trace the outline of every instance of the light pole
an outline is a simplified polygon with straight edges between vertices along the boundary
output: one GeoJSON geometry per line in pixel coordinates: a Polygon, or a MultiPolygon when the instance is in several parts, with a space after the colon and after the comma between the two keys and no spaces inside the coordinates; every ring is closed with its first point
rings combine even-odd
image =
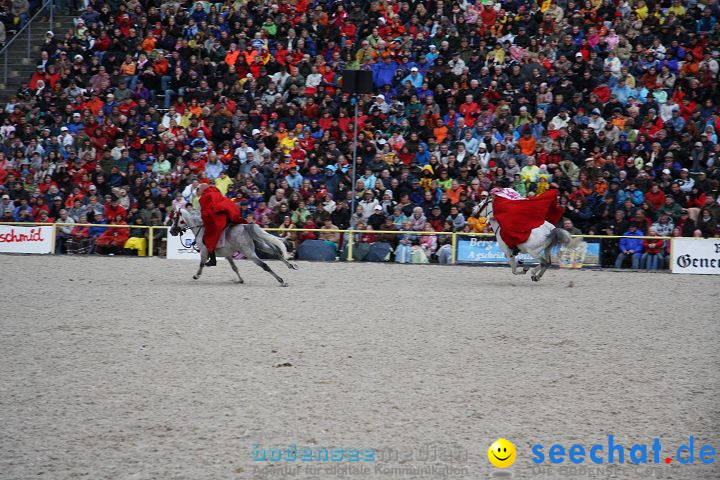
{"type": "Polygon", "coordinates": [[[348,260],[351,261],[352,257],[352,249],[354,230],[356,225],[353,216],[355,212],[356,196],[355,185],[357,177],[356,176],[358,129],[359,99],[360,95],[373,93],[373,85],[372,72],[368,70],[344,70],[342,78],[342,91],[351,95],[355,102],[354,117],[352,167],[351,203],[350,208],[351,216],[350,223],[348,249],[348,260]]]}
{"type": "Polygon", "coordinates": [[[355,190],[356,186],[356,162],[357,158],[358,118],[358,113],[359,103],[357,95],[353,95],[355,104],[354,113],[353,145],[352,166],[352,179],[351,190],[352,194],[351,203],[351,215],[350,224],[351,236],[355,226],[355,221],[353,216],[355,212],[356,192],[355,190]]]}

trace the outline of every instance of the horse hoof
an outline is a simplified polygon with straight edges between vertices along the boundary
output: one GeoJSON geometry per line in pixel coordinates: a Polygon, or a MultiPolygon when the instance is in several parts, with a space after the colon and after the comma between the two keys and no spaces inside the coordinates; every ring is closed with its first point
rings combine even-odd
{"type": "Polygon", "coordinates": [[[243,284],[245,283],[244,280],[236,280],[235,282],[238,284],[243,284]]]}
{"type": "Polygon", "coordinates": [[[199,276],[195,275],[191,278],[193,278],[195,280],[199,279],[199,276]]]}
{"type": "Polygon", "coordinates": [[[539,281],[539,277],[538,277],[534,275],[532,275],[531,278],[531,280],[535,282],[539,281]]]}
{"type": "Polygon", "coordinates": [[[291,263],[289,266],[290,269],[294,270],[298,270],[299,268],[297,264],[291,263]]]}
{"type": "Polygon", "coordinates": [[[279,286],[284,287],[288,287],[288,283],[287,282],[283,282],[279,284],[281,285],[279,286]]]}

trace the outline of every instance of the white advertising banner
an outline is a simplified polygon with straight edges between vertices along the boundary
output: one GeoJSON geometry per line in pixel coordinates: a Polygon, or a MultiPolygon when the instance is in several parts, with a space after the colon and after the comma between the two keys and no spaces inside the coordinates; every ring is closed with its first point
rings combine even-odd
{"type": "Polygon", "coordinates": [[[0,253],[48,254],[52,252],[53,240],[53,228],[50,226],[40,226],[26,227],[10,225],[0,225],[0,253]]]}
{"type": "Polygon", "coordinates": [[[192,231],[188,230],[180,236],[173,236],[170,234],[168,228],[167,239],[167,259],[193,260],[199,262],[200,260],[200,253],[194,249],[193,244],[195,238],[192,231]]]}
{"type": "Polygon", "coordinates": [[[672,248],[671,269],[672,273],[701,274],[720,274],[720,238],[710,239],[680,238],[673,238],[672,248]]]}

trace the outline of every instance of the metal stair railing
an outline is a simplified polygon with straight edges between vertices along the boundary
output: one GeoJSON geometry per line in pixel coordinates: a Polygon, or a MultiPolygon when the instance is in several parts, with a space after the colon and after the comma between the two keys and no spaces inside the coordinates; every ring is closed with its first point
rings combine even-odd
{"type": "Polygon", "coordinates": [[[26,58],[31,58],[32,42],[32,24],[37,17],[45,14],[49,11],[49,15],[50,25],[53,25],[54,13],[54,0],[45,0],[37,11],[15,34],[5,45],[0,51],[0,55],[3,55],[3,62],[4,66],[3,73],[3,84],[7,86],[8,74],[8,60],[9,48],[20,38],[22,33],[27,29],[27,51],[26,58]]]}

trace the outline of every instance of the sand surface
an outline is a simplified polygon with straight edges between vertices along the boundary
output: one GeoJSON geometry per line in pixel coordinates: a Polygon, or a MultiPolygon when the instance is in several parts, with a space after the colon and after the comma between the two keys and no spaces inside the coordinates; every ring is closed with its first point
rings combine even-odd
{"type": "Polygon", "coordinates": [[[699,464],[698,449],[708,443],[720,451],[719,278],[626,272],[550,270],[539,284],[501,268],[301,263],[298,272],[271,264],[291,285],[284,289],[255,265],[239,262],[246,285],[233,284],[233,273],[223,263],[193,282],[195,263],[160,259],[77,257],[1,256],[2,290],[0,385],[0,479],[96,479],[399,478],[492,478],[500,472],[488,462],[487,447],[501,436],[513,442],[519,451],[515,464],[502,472],[518,478],[720,478],[720,458],[710,465],[699,464]],[[646,471],[594,472],[545,471],[544,477],[532,461],[532,445],[575,444],[607,444],[609,434],[626,447],[659,439],[672,464],[646,465],[646,471]],[[369,462],[312,462],[312,466],[368,467],[370,474],[307,470],[308,462],[253,462],[253,445],[285,447],[292,444],[312,447],[395,449],[406,459],[369,462]],[[674,451],[694,435],[695,465],[679,465],[674,451]],[[436,471],[376,470],[376,463],[386,467],[436,467],[436,471]]]}

